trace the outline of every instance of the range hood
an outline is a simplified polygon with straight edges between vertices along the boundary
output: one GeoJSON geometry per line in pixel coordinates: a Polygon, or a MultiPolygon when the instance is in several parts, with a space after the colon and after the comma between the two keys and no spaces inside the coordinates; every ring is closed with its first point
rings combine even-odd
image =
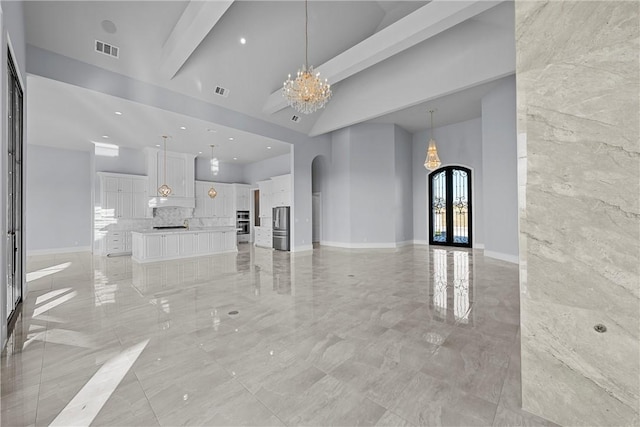
{"type": "Polygon", "coordinates": [[[149,208],[171,207],[188,208],[195,209],[195,196],[194,192],[195,182],[195,155],[190,154],[167,151],[166,154],[159,150],[151,148],[147,148],[147,162],[148,188],[148,194],[155,196],[149,197],[148,204],[149,208]],[[160,197],[157,190],[162,184],[166,184],[172,189],[172,193],[167,197],[160,197]],[[166,162],[166,176],[159,176],[157,171],[161,171],[164,167],[164,162],[166,162]]]}
{"type": "Polygon", "coordinates": [[[177,196],[161,197],[157,197],[150,197],[148,203],[148,208],[172,207],[195,208],[195,197],[183,197],[177,196]]]}

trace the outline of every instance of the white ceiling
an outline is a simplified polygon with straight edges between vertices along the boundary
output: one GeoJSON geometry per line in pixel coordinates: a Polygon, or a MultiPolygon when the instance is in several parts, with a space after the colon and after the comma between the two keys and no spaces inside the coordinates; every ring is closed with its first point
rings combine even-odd
{"type": "MultiPolygon", "coordinates": [[[[359,114],[363,106],[352,95],[362,75],[375,81],[375,77],[389,81],[390,70],[403,70],[413,55],[422,54],[424,46],[439,43],[456,32],[488,28],[503,37],[513,39],[513,5],[509,2],[493,6],[499,2],[435,0],[431,1],[327,1],[313,0],[309,2],[309,63],[341,76],[333,86],[334,98],[325,109],[330,114],[333,101],[339,109],[325,118],[319,131],[314,128],[324,110],[302,118],[297,124],[290,120],[294,112],[290,107],[265,112],[269,98],[277,100],[277,93],[288,73],[294,74],[304,61],[304,3],[300,1],[219,1],[215,3],[180,1],[48,1],[25,1],[27,43],[69,57],[306,134],[324,132],[361,121],[396,123],[412,132],[427,128],[426,109],[437,107],[436,126],[480,116],[479,99],[495,80],[504,76],[496,73],[449,88],[446,94],[438,92],[396,98],[391,110],[384,105],[388,93],[377,95],[376,102],[367,102],[367,114],[359,114]],[[120,58],[116,60],[93,51],[96,38],[120,47],[120,58]],[[347,70],[349,53],[359,48],[360,59],[352,74],[347,70]],[[165,71],[179,60],[180,53],[188,58],[173,77],[165,71]],[[229,90],[229,98],[223,98],[212,93],[217,84],[229,90]],[[107,33],[100,24],[104,20],[111,20],[116,27],[116,33],[107,33]],[[247,44],[240,44],[240,37],[246,38],[247,44]],[[177,42],[181,47],[177,54],[174,48],[177,42]],[[183,53],[193,49],[191,56],[183,53]]],[[[30,80],[28,91],[30,106],[29,134],[39,141],[52,140],[55,123],[81,123],[85,133],[102,134],[103,130],[89,128],[90,124],[99,125],[99,119],[85,116],[100,108],[48,108],[47,95],[39,95],[38,90],[53,91],[53,85],[42,82],[32,85],[30,80]]],[[[84,94],[72,86],[62,85],[55,96],[72,99],[68,103],[82,106],[84,94]]],[[[141,129],[145,122],[154,127],[159,122],[132,119],[136,135],[159,135],[158,128],[141,129]]],[[[158,114],[160,123],[178,123],[181,116],[148,107],[145,114],[158,114]]],[[[52,141],[48,144],[78,144],[87,136],[67,128],[59,131],[75,133],[65,142],[52,141]]],[[[190,135],[194,145],[183,144],[193,151],[206,144],[200,136],[190,135]]],[[[501,56],[509,58],[510,52],[495,52],[485,60],[492,63],[501,56]]],[[[451,74],[435,65],[429,71],[443,75],[451,74]]],[[[137,144],[122,134],[123,145],[137,144]]],[[[213,127],[213,123],[200,122],[200,127],[213,127]]],[[[93,102],[103,102],[100,97],[90,96],[93,102]]],[[[485,34],[479,32],[477,39],[482,40],[485,34]]],[[[259,158],[258,151],[250,155],[259,158]]]]}
{"type": "Polygon", "coordinates": [[[94,150],[94,143],[113,144],[123,147],[137,148],[154,147],[162,142],[162,135],[172,136],[167,143],[167,150],[197,154],[207,157],[211,156],[211,144],[215,145],[214,152],[220,161],[241,164],[251,163],[290,152],[290,144],[183,115],[49,79],[30,75],[27,84],[27,141],[32,144],[79,150],[94,150]],[[117,116],[116,111],[123,113],[117,116]]]}

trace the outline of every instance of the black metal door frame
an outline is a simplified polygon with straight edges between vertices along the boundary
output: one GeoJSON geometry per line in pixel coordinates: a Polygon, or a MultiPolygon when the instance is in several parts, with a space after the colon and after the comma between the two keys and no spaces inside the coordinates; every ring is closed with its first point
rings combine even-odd
{"type": "Polygon", "coordinates": [[[447,166],[433,171],[428,175],[429,205],[429,245],[463,247],[472,248],[472,203],[471,170],[467,168],[459,166],[447,166]],[[467,217],[468,243],[455,243],[453,230],[454,222],[453,216],[455,207],[453,197],[453,170],[459,170],[467,173],[467,217]],[[434,241],[433,201],[433,177],[445,171],[446,201],[445,199],[446,225],[446,242],[434,241]]]}

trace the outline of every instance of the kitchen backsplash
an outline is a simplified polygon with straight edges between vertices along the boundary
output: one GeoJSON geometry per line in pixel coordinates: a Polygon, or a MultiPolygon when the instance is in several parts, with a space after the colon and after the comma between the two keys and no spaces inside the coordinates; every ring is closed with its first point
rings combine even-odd
{"type": "Polygon", "coordinates": [[[147,219],[119,219],[116,223],[112,223],[103,228],[110,230],[134,230],[149,229],[156,226],[184,225],[186,219],[190,227],[235,226],[235,219],[231,218],[193,218],[193,209],[188,208],[170,207],[154,208],[154,217],[147,219]]]}

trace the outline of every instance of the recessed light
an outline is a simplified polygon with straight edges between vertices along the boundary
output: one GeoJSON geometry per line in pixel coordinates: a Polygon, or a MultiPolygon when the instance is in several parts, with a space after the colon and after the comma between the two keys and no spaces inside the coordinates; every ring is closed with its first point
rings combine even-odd
{"type": "Polygon", "coordinates": [[[185,126],[181,126],[180,129],[182,130],[186,130],[186,127],[185,126]]]}
{"type": "Polygon", "coordinates": [[[237,157],[234,157],[233,160],[237,160],[237,157]]]}
{"type": "Polygon", "coordinates": [[[272,147],[271,146],[267,146],[267,149],[272,149],[272,147]]]}
{"type": "Polygon", "coordinates": [[[115,114],[118,115],[122,115],[122,112],[118,111],[115,111],[115,114]]]}
{"type": "Polygon", "coordinates": [[[198,154],[202,154],[202,151],[199,151],[198,154]]]}
{"type": "Polygon", "coordinates": [[[157,144],[154,146],[159,147],[160,147],[160,144],[157,144]]]}
{"type": "Polygon", "coordinates": [[[227,138],[231,141],[232,141],[235,139],[232,137],[227,138]]]}
{"type": "Polygon", "coordinates": [[[246,40],[243,36],[241,39],[240,37],[240,43],[244,45],[245,43],[246,45],[246,40]]]}
{"type": "Polygon", "coordinates": [[[110,137],[107,135],[103,135],[102,138],[107,139],[110,137]]]}

